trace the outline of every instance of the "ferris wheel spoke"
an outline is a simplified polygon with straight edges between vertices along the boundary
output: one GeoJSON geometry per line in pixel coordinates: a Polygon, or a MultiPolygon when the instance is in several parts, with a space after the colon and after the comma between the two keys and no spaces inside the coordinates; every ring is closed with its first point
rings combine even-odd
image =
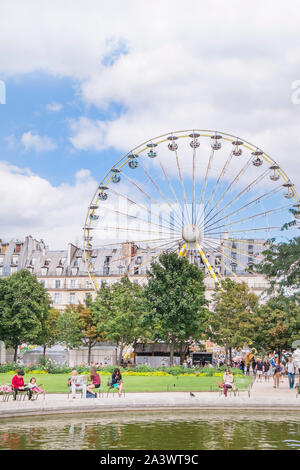
{"type": "MultiPolygon", "coordinates": [[[[132,205],[134,205],[140,208],[148,213],[148,216],[149,214],[152,219],[153,215],[153,214],[148,208],[141,205],[121,193],[119,193],[116,191],[112,189],[111,188],[111,192],[112,192],[116,195],[121,197],[125,199],[132,205]]],[[[172,231],[177,230],[175,225],[171,222],[171,220],[168,221],[164,219],[161,216],[161,221],[168,225],[168,224],[173,227],[172,231]]],[[[156,214],[154,214],[158,219],[160,217],[156,214]]],[[[170,228],[169,226],[168,229],[170,228]]]]}
{"type": "MultiPolygon", "coordinates": [[[[221,249],[211,246],[210,247],[211,249],[219,253],[223,256],[230,260],[239,265],[244,269],[248,269],[248,266],[246,266],[242,264],[233,258],[230,257],[223,252],[222,251],[221,249]]],[[[242,282],[242,281],[236,273],[228,267],[229,266],[220,259],[218,259],[219,262],[236,277],[242,282]]],[[[209,244],[208,245],[209,247],[209,244]]]]}
{"type": "Polygon", "coordinates": [[[272,195],[277,193],[278,192],[282,189],[282,186],[279,187],[274,189],[269,192],[264,194],[245,204],[239,208],[232,212],[228,214],[226,214],[222,217],[216,221],[211,224],[207,225],[205,223],[204,228],[205,229],[206,229],[227,218],[245,209],[253,204],[255,204],[262,200],[266,199],[272,195]]]}
{"type": "MultiPolygon", "coordinates": [[[[172,240],[166,243],[152,247],[140,249],[142,250],[142,253],[147,253],[150,251],[159,249],[167,246],[170,244],[174,244],[174,241],[179,243],[180,239],[174,240],[173,238],[172,240]]],[[[132,254],[119,258],[115,259],[116,260],[111,261],[111,265],[113,263],[127,259],[131,257],[133,257],[132,254]]]]}
{"type": "MultiPolygon", "coordinates": [[[[146,192],[132,179],[122,172],[122,173],[131,184],[135,187],[145,196],[154,204],[159,208],[159,210],[168,216],[170,215],[163,210],[157,201],[156,201],[146,192]]],[[[180,229],[180,227],[175,223],[175,219],[174,221],[174,225],[178,228],[180,229]]]]}
{"type": "Polygon", "coordinates": [[[214,153],[214,149],[212,149],[210,155],[206,171],[204,182],[202,186],[202,188],[199,202],[199,206],[197,215],[196,220],[196,224],[198,223],[198,219],[201,221],[201,218],[203,214],[203,210],[201,209],[201,205],[203,200],[206,189],[207,182],[209,171],[210,170],[213,159],[214,153]],[[199,215],[200,215],[200,219],[199,219],[199,215]]]}
{"type": "MultiPolygon", "coordinates": [[[[215,246],[215,248],[211,242],[207,242],[208,246],[210,244],[212,249],[215,249],[232,262],[237,264],[243,268],[244,269],[248,269],[248,266],[242,263],[234,258],[230,256],[225,253],[224,254],[224,249],[222,252],[221,248],[215,246]]],[[[236,249],[235,251],[237,251],[236,249]]]]}
{"type": "Polygon", "coordinates": [[[228,158],[225,163],[220,174],[208,199],[206,203],[204,208],[204,212],[205,212],[209,205],[213,200],[218,186],[223,176],[224,176],[231,161],[233,156],[233,151],[231,151],[228,158]]]}
{"type": "MultiPolygon", "coordinates": [[[[164,228],[168,230],[170,230],[170,227],[166,227],[166,226],[161,224],[157,224],[153,222],[146,221],[145,219],[139,218],[141,217],[131,215],[127,213],[123,213],[123,212],[112,209],[109,209],[110,212],[113,212],[120,215],[127,216],[127,218],[138,220],[147,224],[151,226],[159,227],[160,228],[164,228]]],[[[179,232],[181,231],[177,230],[176,231],[172,229],[172,233],[173,232],[181,233],[179,232]]]]}
{"type": "MultiPolygon", "coordinates": [[[[131,227],[116,227],[104,226],[102,227],[95,227],[94,230],[99,231],[108,231],[115,230],[123,232],[121,231],[128,231],[139,232],[155,234],[162,235],[169,235],[169,234],[161,232],[160,231],[156,232],[149,230],[142,230],[137,228],[131,227]]],[[[169,237],[170,240],[173,237],[169,237]]]]}
{"type": "Polygon", "coordinates": [[[241,191],[229,202],[221,209],[216,212],[210,219],[206,220],[205,224],[207,224],[212,220],[218,215],[222,213],[225,209],[233,204],[233,202],[237,201],[240,197],[248,191],[256,184],[263,180],[266,175],[270,172],[269,168],[268,170],[266,170],[260,175],[256,178],[250,183],[241,191]]]}
{"type": "MultiPolygon", "coordinates": [[[[162,163],[160,161],[160,165],[163,172],[165,178],[170,188],[173,195],[174,199],[177,203],[179,207],[182,207],[181,203],[180,203],[172,186],[170,182],[167,174],[164,168],[162,163]]],[[[183,225],[182,214],[181,215],[181,225],[183,225]]],[[[180,216],[178,216],[179,218],[180,220],[180,216]]]]}
{"type": "MultiPolygon", "coordinates": [[[[149,258],[143,263],[138,266],[141,267],[146,265],[150,263],[151,263],[152,260],[158,257],[163,253],[161,252],[149,258]]],[[[177,243],[175,243],[174,246],[170,247],[170,249],[168,249],[168,251],[175,250],[177,245],[177,243]]],[[[134,271],[137,267],[136,266],[134,267],[128,271],[127,272],[125,275],[126,275],[130,272],[134,271]]]]}
{"type": "MultiPolygon", "coordinates": [[[[177,213],[175,212],[173,207],[172,206],[169,201],[162,192],[151,176],[147,171],[141,164],[140,166],[143,170],[148,178],[152,183],[163,198],[166,202],[170,208],[174,213],[176,216],[177,218],[177,213]]],[[[179,217],[179,223],[181,224],[182,222],[179,217]]]]}
{"type": "Polygon", "coordinates": [[[250,165],[252,161],[252,157],[249,158],[249,159],[243,167],[234,178],[230,183],[222,194],[219,198],[214,205],[206,215],[206,219],[208,217],[219,204],[223,199],[228,192],[230,191],[233,186],[240,178],[245,172],[250,165]]]}
{"type": "MultiPolygon", "coordinates": [[[[230,231],[226,230],[225,232],[228,233],[240,233],[256,231],[264,230],[267,231],[273,229],[280,229],[280,226],[274,226],[272,227],[264,227],[247,229],[243,229],[230,231]]],[[[223,235],[224,234],[224,231],[220,232],[216,232],[210,233],[209,231],[209,235],[214,235],[219,234],[223,235]]]]}
{"type": "Polygon", "coordinates": [[[224,224],[220,226],[215,227],[210,230],[205,230],[204,234],[209,234],[211,230],[215,230],[219,229],[223,227],[229,227],[238,223],[244,222],[248,220],[252,220],[258,217],[262,217],[267,215],[267,214],[280,212],[283,210],[287,209],[288,207],[292,207],[292,205],[287,205],[289,206],[283,206],[279,208],[273,209],[249,216],[245,218],[244,218],[224,224]]]}
{"type": "MultiPolygon", "coordinates": [[[[184,206],[186,209],[187,216],[190,222],[190,217],[188,209],[188,205],[185,191],[184,184],[183,180],[182,175],[180,164],[177,150],[175,150],[176,162],[179,176],[183,193],[184,201],[184,206]]],[[[184,217],[184,210],[183,212],[183,219],[184,217]]]]}

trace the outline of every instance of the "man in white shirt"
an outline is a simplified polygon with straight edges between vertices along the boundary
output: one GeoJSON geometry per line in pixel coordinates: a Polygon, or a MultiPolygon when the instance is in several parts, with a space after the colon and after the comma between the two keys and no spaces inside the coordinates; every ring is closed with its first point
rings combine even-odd
{"type": "Polygon", "coordinates": [[[292,356],[290,356],[287,364],[286,365],[286,369],[288,373],[289,384],[289,388],[293,390],[295,378],[296,366],[293,360],[292,356]]]}

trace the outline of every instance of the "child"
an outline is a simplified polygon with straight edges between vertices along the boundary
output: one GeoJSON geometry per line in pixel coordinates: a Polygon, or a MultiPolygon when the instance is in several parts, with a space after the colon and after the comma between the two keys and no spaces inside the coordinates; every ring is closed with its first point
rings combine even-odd
{"type": "Polygon", "coordinates": [[[39,393],[45,393],[45,391],[39,387],[36,383],[36,380],[33,376],[30,380],[30,383],[26,386],[29,388],[33,391],[39,393]]]}

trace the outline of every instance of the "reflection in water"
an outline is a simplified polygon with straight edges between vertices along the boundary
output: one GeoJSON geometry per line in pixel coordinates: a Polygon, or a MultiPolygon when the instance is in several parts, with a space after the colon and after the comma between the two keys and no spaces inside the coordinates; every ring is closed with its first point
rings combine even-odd
{"type": "Polygon", "coordinates": [[[300,449],[300,413],[245,412],[209,411],[190,412],[149,412],[107,413],[91,415],[68,415],[2,419],[0,425],[0,449],[107,449],[143,449],[147,450],[206,449],[300,449]]]}

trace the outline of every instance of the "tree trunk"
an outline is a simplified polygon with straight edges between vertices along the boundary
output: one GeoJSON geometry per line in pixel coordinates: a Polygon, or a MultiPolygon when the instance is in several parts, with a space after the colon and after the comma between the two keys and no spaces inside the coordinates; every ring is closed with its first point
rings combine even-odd
{"type": "Polygon", "coordinates": [[[46,352],[46,347],[47,347],[44,343],[43,348],[43,356],[45,360],[46,352]]]}
{"type": "Polygon", "coordinates": [[[90,365],[91,353],[92,346],[92,342],[90,341],[89,340],[88,347],[88,365],[90,365]]]}
{"type": "Polygon", "coordinates": [[[229,364],[228,363],[228,348],[226,344],[225,346],[225,365],[229,364]]]}
{"type": "Polygon", "coordinates": [[[136,346],[137,342],[135,341],[134,340],[133,347],[134,351],[134,355],[133,360],[134,366],[136,366],[136,346]]]}
{"type": "Polygon", "coordinates": [[[120,366],[121,364],[123,352],[124,347],[123,343],[120,343],[119,348],[120,348],[119,352],[118,365],[120,366]]]}
{"type": "Polygon", "coordinates": [[[14,346],[14,358],[13,360],[15,364],[17,361],[17,356],[18,344],[14,346]]]}
{"type": "Polygon", "coordinates": [[[171,343],[170,348],[170,366],[173,366],[174,354],[174,343],[171,343]]]}
{"type": "Polygon", "coordinates": [[[187,354],[188,348],[186,344],[182,344],[180,348],[180,365],[182,365],[185,360],[187,354]]]}
{"type": "Polygon", "coordinates": [[[229,356],[230,366],[232,362],[232,347],[230,347],[229,350],[229,356]]]}

